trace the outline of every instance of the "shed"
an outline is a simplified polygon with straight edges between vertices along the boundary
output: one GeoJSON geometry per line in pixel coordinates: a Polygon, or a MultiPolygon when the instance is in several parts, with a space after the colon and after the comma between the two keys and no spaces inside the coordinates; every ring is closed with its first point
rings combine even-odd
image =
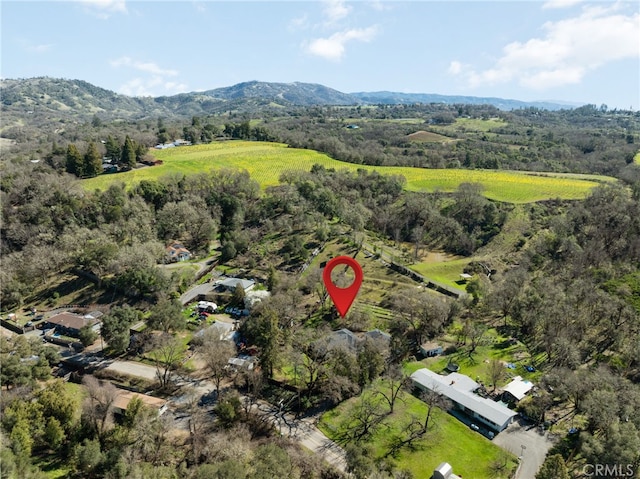
{"type": "Polygon", "coordinates": [[[508,395],[509,399],[513,398],[515,401],[519,401],[523,399],[526,395],[533,387],[533,383],[525,379],[520,376],[515,376],[510,383],[506,385],[503,389],[504,393],[508,395]]]}
{"type": "Polygon", "coordinates": [[[432,476],[432,479],[460,479],[460,477],[454,474],[452,466],[446,462],[441,462],[435,469],[432,476]]]}
{"type": "Polygon", "coordinates": [[[443,346],[436,342],[428,342],[422,344],[419,349],[421,354],[426,357],[431,357],[439,355],[443,353],[443,346]]]}

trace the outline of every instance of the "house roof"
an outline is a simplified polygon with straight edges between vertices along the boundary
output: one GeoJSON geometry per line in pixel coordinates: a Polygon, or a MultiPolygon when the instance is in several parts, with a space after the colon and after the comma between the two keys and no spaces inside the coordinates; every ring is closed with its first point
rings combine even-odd
{"type": "Polygon", "coordinates": [[[142,401],[145,406],[155,409],[160,410],[167,404],[167,401],[163,399],[154,397],[144,394],[140,394],[125,390],[119,390],[119,393],[113,404],[114,408],[118,409],[125,410],[130,402],[134,397],[138,397],[142,401]]]}
{"type": "Polygon", "coordinates": [[[350,348],[355,348],[358,341],[358,337],[351,330],[344,328],[333,332],[328,336],[328,347],[334,347],[338,346],[345,345],[350,348]]]}
{"type": "Polygon", "coordinates": [[[503,426],[513,417],[517,415],[517,413],[503,405],[490,399],[480,397],[473,392],[479,385],[469,377],[458,373],[452,373],[446,376],[442,376],[425,368],[418,370],[411,375],[411,379],[416,383],[432,391],[436,392],[445,396],[456,403],[472,411],[499,426],[503,426]]]}
{"type": "Polygon", "coordinates": [[[381,340],[387,342],[391,341],[391,335],[378,329],[374,329],[365,333],[365,336],[367,336],[375,340],[381,340]]]}
{"type": "Polygon", "coordinates": [[[222,322],[216,322],[210,326],[206,328],[202,329],[195,334],[196,337],[200,337],[205,335],[209,331],[213,331],[209,334],[214,334],[213,332],[217,332],[219,335],[219,339],[224,340],[229,340],[233,338],[234,333],[233,329],[233,325],[228,323],[222,322]]]}
{"type": "Polygon", "coordinates": [[[191,254],[189,250],[185,248],[183,244],[179,242],[172,242],[166,247],[166,251],[169,255],[173,256],[177,255],[182,254],[190,255],[191,254]]]}
{"type": "Polygon", "coordinates": [[[91,316],[82,316],[68,312],[62,312],[50,317],[47,321],[51,324],[69,329],[74,329],[79,330],[83,327],[89,325],[93,325],[99,322],[97,319],[91,316]]]}
{"type": "Polygon", "coordinates": [[[218,283],[219,285],[224,287],[228,289],[235,289],[238,284],[242,284],[242,288],[246,290],[254,285],[256,281],[237,278],[226,278],[218,283]]]}
{"type": "Polygon", "coordinates": [[[533,384],[529,381],[524,379],[520,376],[515,376],[512,380],[503,390],[509,393],[519,401],[524,398],[527,393],[533,388],[533,384]]]}

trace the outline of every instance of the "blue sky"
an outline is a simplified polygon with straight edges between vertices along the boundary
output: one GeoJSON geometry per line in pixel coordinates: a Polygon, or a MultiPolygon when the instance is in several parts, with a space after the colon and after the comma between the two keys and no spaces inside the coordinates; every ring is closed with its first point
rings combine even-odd
{"type": "Polygon", "coordinates": [[[107,89],[134,96],[156,96],[228,86],[247,80],[318,83],[345,92],[388,90],[392,91],[502,97],[524,100],[555,100],[583,103],[606,104],[610,107],[640,109],[640,2],[560,0],[536,1],[341,1],[175,1],[79,0],[75,1],[1,1],[1,54],[0,75],[4,78],[23,78],[41,76],[81,79],[107,89]]]}

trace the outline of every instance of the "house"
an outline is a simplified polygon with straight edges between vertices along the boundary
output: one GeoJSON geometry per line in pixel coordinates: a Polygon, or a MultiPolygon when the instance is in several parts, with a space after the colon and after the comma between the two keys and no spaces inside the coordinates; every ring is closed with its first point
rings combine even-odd
{"type": "Polygon", "coordinates": [[[424,368],[416,371],[410,376],[416,387],[424,391],[432,391],[445,397],[452,403],[452,410],[460,411],[479,422],[489,429],[498,433],[504,430],[513,420],[517,413],[513,411],[503,404],[481,396],[475,393],[481,386],[466,375],[458,373],[452,373],[443,376],[424,368]]]}
{"type": "Polygon", "coordinates": [[[228,365],[233,368],[237,370],[253,370],[256,362],[256,358],[252,356],[246,355],[239,355],[236,357],[230,358],[228,361],[228,365]]]}
{"type": "Polygon", "coordinates": [[[353,351],[357,349],[359,341],[358,337],[351,330],[344,328],[337,331],[332,332],[327,339],[327,345],[328,349],[340,347],[344,347],[353,351]]]}
{"type": "Polygon", "coordinates": [[[216,281],[215,285],[217,289],[221,289],[225,291],[231,292],[235,291],[237,286],[240,285],[244,289],[245,293],[253,289],[255,285],[255,281],[251,280],[230,277],[223,280],[216,281]]]}
{"type": "Polygon", "coordinates": [[[233,324],[219,321],[214,323],[214,324],[195,333],[194,337],[201,337],[206,334],[211,335],[215,338],[221,340],[228,340],[230,341],[234,339],[235,333],[233,324]]]}
{"type": "Polygon", "coordinates": [[[78,337],[81,329],[86,326],[90,326],[95,332],[99,331],[101,324],[100,320],[91,315],[84,315],[84,316],[69,312],[63,312],[55,315],[46,320],[45,325],[43,329],[55,329],[56,333],[66,336],[74,337],[78,337]]]}
{"type": "Polygon", "coordinates": [[[461,281],[466,282],[473,278],[473,276],[472,275],[465,273],[459,274],[461,281]]]}
{"type": "Polygon", "coordinates": [[[533,388],[533,384],[529,381],[524,379],[520,376],[515,376],[510,383],[506,385],[503,389],[503,397],[506,402],[517,402],[523,399],[529,391],[533,388]]]}
{"type": "Polygon", "coordinates": [[[425,357],[430,357],[437,356],[443,353],[443,347],[439,344],[435,342],[429,342],[422,344],[419,348],[420,353],[425,357]]]}
{"type": "Polygon", "coordinates": [[[375,329],[364,333],[364,336],[370,338],[376,342],[384,345],[385,346],[389,346],[391,339],[391,335],[378,329],[375,329]]]}
{"type": "Polygon", "coordinates": [[[133,398],[139,398],[146,407],[156,410],[159,416],[163,414],[166,411],[168,404],[166,400],[144,394],[136,393],[130,391],[119,389],[118,395],[113,403],[114,414],[124,414],[129,404],[133,398]]]}
{"type": "Polygon", "coordinates": [[[185,261],[191,259],[191,255],[190,251],[185,248],[181,243],[177,242],[173,242],[166,247],[166,254],[168,262],[174,262],[185,261]]]}

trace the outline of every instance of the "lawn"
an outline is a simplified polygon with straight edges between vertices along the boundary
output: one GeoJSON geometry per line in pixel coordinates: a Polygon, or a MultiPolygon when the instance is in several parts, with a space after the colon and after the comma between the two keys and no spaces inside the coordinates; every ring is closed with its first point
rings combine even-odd
{"type": "Polygon", "coordinates": [[[464,258],[449,260],[442,262],[426,262],[410,265],[409,268],[432,280],[460,290],[465,292],[466,284],[460,282],[460,275],[464,269],[474,258],[464,258]]]}
{"type": "Polygon", "coordinates": [[[525,346],[521,343],[510,344],[507,337],[501,336],[493,327],[485,333],[482,343],[476,350],[471,358],[464,347],[457,352],[449,355],[423,359],[405,364],[404,368],[409,374],[418,369],[425,367],[437,373],[443,372],[450,361],[460,366],[459,372],[477,381],[479,379],[485,384],[491,384],[488,374],[488,364],[491,359],[495,359],[515,365],[515,369],[505,368],[503,378],[498,384],[499,387],[506,385],[512,377],[520,376],[535,383],[542,376],[540,371],[529,372],[523,367],[529,365],[537,365],[542,359],[538,357],[532,357],[525,346]]]}
{"type": "Polygon", "coordinates": [[[187,146],[163,150],[150,150],[156,158],[163,161],[162,165],[141,168],[122,173],[101,175],[95,178],[83,180],[83,186],[87,189],[106,189],[111,183],[121,181],[131,186],[144,179],[157,179],[172,174],[191,174],[224,168],[245,170],[264,188],[277,185],[282,174],[287,171],[309,171],[314,164],[320,164],[328,168],[352,170],[361,169],[392,175],[402,175],[407,179],[406,189],[413,191],[454,191],[463,182],[482,183],[485,197],[495,200],[516,203],[526,203],[556,198],[569,199],[583,199],[601,178],[586,179],[535,175],[522,172],[482,170],[444,169],[429,169],[406,167],[384,167],[360,165],[338,161],[316,151],[290,148],[283,144],[275,143],[239,141],[228,141],[201,145],[187,146]]]}
{"type": "MultiPolygon", "coordinates": [[[[508,473],[515,465],[514,459],[484,437],[473,431],[452,416],[437,408],[432,417],[432,426],[424,438],[418,441],[414,448],[403,448],[394,457],[390,456],[384,460],[393,462],[397,468],[410,470],[415,479],[428,479],[439,464],[444,461],[451,464],[456,475],[478,479],[486,479],[500,477],[508,478],[508,473]],[[507,466],[502,472],[497,474],[491,470],[491,464],[501,458],[507,459],[507,466]]],[[[376,459],[383,459],[389,451],[390,439],[403,433],[412,417],[423,419],[427,412],[427,407],[422,401],[407,393],[403,393],[395,408],[394,413],[386,417],[383,424],[369,437],[363,442],[371,447],[376,459]]],[[[351,427],[348,420],[350,412],[362,400],[358,397],[349,400],[323,415],[319,423],[320,429],[328,436],[335,439],[351,427]]]]}
{"type": "Polygon", "coordinates": [[[634,157],[634,162],[636,165],[640,165],[640,151],[638,151],[638,152],[634,157]]]}

